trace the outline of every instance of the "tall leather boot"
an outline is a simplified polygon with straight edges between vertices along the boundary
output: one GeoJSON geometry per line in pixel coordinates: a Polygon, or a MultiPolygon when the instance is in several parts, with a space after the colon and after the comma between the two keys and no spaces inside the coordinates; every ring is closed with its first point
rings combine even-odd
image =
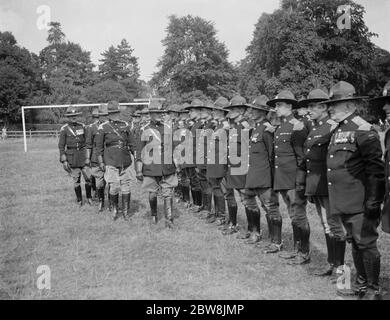
{"type": "Polygon", "coordinates": [[[119,211],[119,194],[114,195],[110,194],[109,193],[109,198],[111,202],[112,206],[112,217],[113,221],[116,221],[119,217],[120,216],[119,211]]]}
{"type": "Polygon", "coordinates": [[[200,190],[191,190],[193,199],[193,205],[194,205],[192,209],[190,210],[192,213],[196,213],[200,211],[201,210],[202,202],[202,191],[200,190]]]}
{"type": "Polygon", "coordinates": [[[310,227],[308,223],[306,225],[298,228],[300,236],[300,245],[301,243],[300,251],[294,259],[288,262],[288,264],[293,265],[300,265],[310,263],[310,227]]]}
{"type": "Polygon", "coordinates": [[[229,220],[229,225],[227,229],[222,232],[223,235],[230,235],[238,232],[237,223],[237,213],[238,207],[236,206],[228,206],[229,220]]]}
{"type": "Polygon", "coordinates": [[[92,205],[92,189],[91,185],[86,183],[85,185],[86,197],[86,202],[88,205],[92,205]]]}
{"type": "Polygon", "coordinates": [[[157,224],[158,220],[157,213],[157,196],[151,195],[149,193],[149,203],[151,211],[151,215],[153,224],[157,224]]]}
{"type": "Polygon", "coordinates": [[[298,254],[301,250],[300,230],[299,229],[295,224],[292,224],[293,234],[293,239],[294,245],[293,252],[289,252],[283,253],[280,254],[279,257],[285,259],[294,259],[298,254]]]}
{"type": "Polygon", "coordinates": [[[362,254],[355,243],[353,241],[352,246],[352,255],[356,272],[356,279],[351,289],[346,288],[337,290],[337,294],[343,296],[356,296],[363,297],[367,290],[367,277],[362,254]]]}
{"type": "Polygon", "coordinates": [[[323,277],[330,276],[333,274],[334,269],[336,266],[336,239],[329,234],[325,234],[326,243],[327,247],[327,254],[328,268],[324,271],[315,274],[315,275],[323,277]]]}
{"type": "Polygon", "coordinates": [[[271,230],[271,244],[266,247],[264,251],[267,254],[273,254],[281,251],[283,246],[282,237],[282,219],[281,217],[279,218],[270,218],[271,230]]]}
{"type": "Polygon", "coordinates": [[[204,201],[203,210],[200,212],[199,217],[201,219],[206,219],[206,220],[210,219],[213,215],[211,211],[212,207],[212,194],[204,193],[203,200],[204,201]]]}
{"type": "Polygon", "coordinates": [[[247,230],[244,232],[240,233],[237,237],[237,239],[247,239],[250,237],[253,230],[253,219],[252,214],[253,214],[252,210],[251,210],[246,207],[245,206],[245,210],[247,221],[247,230]]]}
{"type": "MultiPolygon", "coordinates": [[[[218,202],[217,196],[213,195],[214,201],[214,212],[211,212],[212,211],[210,210],[210,214],[207,219],[206,223],[209,224],[214,223],[217,219],[217,218],[220,214],[220,210],[219,208],[220,204],[218,202]]],[[[211,202],[210,204],[210,209],[211,209],[211,202]]]]}
{"type": "Polygon", "coordinates": [[[258,209],[254,210],[251,210],[252,224],[252,231],[250,239],[247,240],[246,243],[251,245],[259,243],[261,239],[260,220],[260,210],[258,209]]]}
{"type": "Polygon", "coordinates": [[[98,211],[99,213],[104,211],[104,200],[105,196],[104,191],[104,187],[97,189],[98,198],[99,202],[99,209],[98,211]]]}
{"type": "Polygon", "coordinates": [[[93,199],[95,202],[98,197],[98,194],[96,184],[96,180],[94,176],[91,176],[91,186],[93,193],[93,199]]]}
{"type": "Polygon", "coordinates": [[[173,201],[172,197],[167,197],[169,198],[164,198],[164,210],[165,222],[165,226],[168,228],[172,228],[173,226],[173,222],[172,207],[173,201]]]}
{"type": "Polygon", "coordinates": [[[185,203],[189,203],[190,201],[190,191],[188,186],[182,186],[183,194],[183,200],[185,203]]]}
{"type": "Polygon", "coordinates": [[[226,218],[226,209],[225,200],[223,196],[215,196],[214,199],[216,209],[216,213],[217,225],[218,226],[224,225],[227,219],[226,218]]]}
{"type": "Polygon", "coordinates": [[[369,251],[368,249],[363,252],[363,261],[367,277],[367,290],[362,298],[364,300],[382,300],[382,296],[380,290],[379,284],[380,266],[380,255],[369,251]]]}
{"type": "Polygon", "coordinates": [[[113,206],[110,195],[110,185],[109,183],[107,188],[108,200],[108,208],[111,213],[113,209],[113,206]]]}
{"type": "Polygon", "coordinates": [[[268,238],[271,239],[272,230],[271,219],[270,215],[269,214],[265,214],[266,219],[268,228],[268,238]]]}
{"type": "Polygon", "coordinates": [[[129,220],[131,215],[130,214],[130,205],[131,195],[130,193],[128,194],[122,194],[122,207],[124,220],[127,221],[129,220]]]}
{"type": "Polygon", "coordinates": [[[77,200],[78,205],[81,207],[83,205],[82,196],[82,190],[80,185],[74,188],[77,200]]]}

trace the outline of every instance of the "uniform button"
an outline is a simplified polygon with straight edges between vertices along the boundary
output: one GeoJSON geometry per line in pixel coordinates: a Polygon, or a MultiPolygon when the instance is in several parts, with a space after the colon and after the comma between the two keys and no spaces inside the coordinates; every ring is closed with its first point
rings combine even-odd
{"type": "Polygon", "coordinates": [[[313,131],[316,131],[315,127],[314,129],[313,127],[313,131]]]}
{"type": "Polygon", "coordinates": [[[307,149],[307,152],[310,152],[310,149],[307,149]]]}
{"type": "Polygon", "coordinates": [[[310,160],[308,159],[305,161],[310,162],[310,160]]]}
{"type": "Polygon", "coordinates": [[[338,128],[338,132],[341,132],[343,130],[339,129],[338,128]]]}
{"type": "Polygon", "coordinates": [[[310,172],[310,170],[307,170],[308,175],[310,172]]]}
{"type": "Polygon", "coordinates": [[[278,137],[280,136],[276,136],[276,139],[280,138],[278,137]]]}
{"type": "Polygon", "coordinates": [[[330,186],[333,184],[330,182],[327,184],[330,186]]]}
{"type": "Polygon", "coordinates": [[[275,166],[275,169],[278,169],[278,166],[275,166]]]}
{"type": "Polygon", "coordinates": [[[331,172],[331,169],[326,170],[329,172],[331,172]]]}
{"type": "Polygon", "coordinates": [[[345,146],[343,149],[343,150],[347,150],[345,146]]]}
{"type": "Polygon", "coordinates": [[[330,158],[333,158],[335,156],[331,155],[330,154],[330,158]]]}
{"type": "Polygon", "coordinates": [[[275,146],[276,149],[278,149],[278,146],[275,146]]]}
{"type": "Polygon", "coordinates": [[[279,158],[277,157],[279,156],[275,156],[275,159],[279,158]]]}
{"type": "Polygon", "coordinates": [[[313,139],[312,138],[308,138],[309,141],[313,139]]]}

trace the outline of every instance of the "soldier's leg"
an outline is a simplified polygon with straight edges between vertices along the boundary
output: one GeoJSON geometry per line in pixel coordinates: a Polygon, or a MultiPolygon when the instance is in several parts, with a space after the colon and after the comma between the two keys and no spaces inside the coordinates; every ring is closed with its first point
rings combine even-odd
{"type": "Polygon", "coordinates": [[[237,223],[237,214],[238,208],[234,193],[234,189],[229,188],[225,182],[225,198],[227,203],[228,211],[228,217],[229,225],[227,229],[223,230],[222,234],[225,235],[229,235],[238,232],[237,223]]]}
{"type": "Polygon", "coordinates": [[[104,193],[105,187],[104,172],[98,167],[92,167],[91,170],[92,175],[95,179],[96,185],[97,195],[99,203],[99,208],[98,212],[102,212],[104,210],[104,206],[105,192],[104,193]]]}
{"type": "Polygon", "coordinates": [[[351,227],[352,241],[355,253],[357,263],[355,263],[355,256],[354,259],[355,267],[362,277],[366,279],[367,287],[366,292],[364,289],[360,292],[364,294],[364,299],[381,299],[379,283],[380,267],[380,254],[377,247],[377,243],[378,235],[377,228],[379,225],[379,219],[369,219],[362,213],[350,217],[349,222],[351,227]],[[361,269],[359,272],[358,268],[361,269]]]}
{"type": "Polygon", "coordinates": [[[203,219],[207,218],[211,211],[211,201],[212,197],[211,190],[209,183],[206,176],[208,170],[204,169],[199,169],[197,174],[200,184],[202,196],[202,204],[200,212],[199,217],[203,219]]]}
{"type": "Polygon", "coordinates": [[[182,177],[181,175],[182,180],[181,182],[182,184],[183,200],[186,204],[187,205],[189,205],[190,201],[190,180],[187,174],[187,171],[183,169],[182,171],[181,169],[182,177]]]}
{"type": "Polygon", "coordinates": [[[177,186],[178,182],[178,180],[176,174],[172,174],[172,175],[164,177],[163,176],[160,182],[161,192],[161,193],[164,200],[164,209],[165,223],[166,227],[171,228],[173,227],[173,219],[174,221],[173,212],[173,191],[176,186],[177,186]]]}
{"type": "Polygon", "coordinates": [[[267,245],[264,249],[265,253],[275,253],[279,252],[282,248],[282,217],[280,213],[279,206],[279,201],[278,194],[270,188],[264,189],[258,189],[258,195],[260,200],[262,204],[265,209],[270,236],[271,244],[267,245]]]}
{"type": "Polygon", "coordinates": [[[202,196],[200,184],[197,174],[194,167],[190,168],[186,168],[186,172],[188,177],[189,177],[193,202],[194,208],[193,212],[198,212],[202,204],[202,196]]]}
{"type": "Polygon", "coordinates": [[[130,186],[131,182],[131,168],[130,166],[126,168],[119,174],[121,192],[122,194],[122,213],[125,220],[128,221],[130,217],[130,210],[131,190],[130,186]]]}
{"type": "Polygon", "coordinates": [[[245,192],[243,201],[246,213],[248,224],[248,232],[250,232],[250,238],[245,242],[248,244],[255,244],[259,242],[261,237],[260,222],[260,210],[257,204],[256,197],[257,193],[257,189],[246,189],[245,192]]]}
{"type": "Polygon", "coordinates": [[[161,177],[153,177],[145,176],[142,185],[143,191],[148,192],[149,198],[149,203],[151,212],[152,222],[156,224],[158,220],[157,211],[157,194],[159,190],[159,182],[161,179],[161,177]]]}
{"type": "Polygon", "coordinates": [[[218,220],[218,224],[220,225],[222,220],[225,219],[225,201],[221,185],[222,179],[223,178],[209,178],[210,187],[211,187],[214,200],[215,212],[213,216],[206,222],[209,223],[213,223],[218,220]]]}
{"type": "Polygon", "coordinates": [[[92,186],[92,177],[91,168],[88,166],[84,166],[81,171],[85,182],[86,198],[86,200],[87,204],[92,205],[92,192],[91,194],[92,186]]]}
{"type": "Polygon", "coordinates": [[[71,176],[73,181],[74,189],[76,195],[77,203],[81,206],[83,205],[82,196],[82,192],[80,183],[81,177],[81,168],[71,168],[71,176]]]}
{"type": "Polygon", "coordinates": [[[109,198],[112,205],[112,218],[115,222],[119,217],[119,196],[120,186],[119,173],[119,169],[116,168],[112,166],[106,166],[106,171],[104,175],[104,177],[109,187],[109,198]]]}

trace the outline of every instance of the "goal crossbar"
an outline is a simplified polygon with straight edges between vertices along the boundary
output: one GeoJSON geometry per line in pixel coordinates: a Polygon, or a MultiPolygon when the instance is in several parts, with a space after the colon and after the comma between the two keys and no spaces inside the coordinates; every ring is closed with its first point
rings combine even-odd
{"type": "MultiPolygon", "coordinates": [[[[44,105],[26,106],[22,106],[21,109],[22,118],[23,134],[24,148],[24,152],[27,152],[27,140],[26,133],[25,114],[25,110],[34,109],[40,109],[57,108],[78,107],[76,108],[89,107],[94,107],[99,106],[104,103],[94,103],[92,104],[76,104],[54,105],[44,105]]],[[[148,106],[151,100],[145,99],[144,102],[135,102],[123,103],[119,103],[120,106],[131,106],[144,105],[148,106]]]]}

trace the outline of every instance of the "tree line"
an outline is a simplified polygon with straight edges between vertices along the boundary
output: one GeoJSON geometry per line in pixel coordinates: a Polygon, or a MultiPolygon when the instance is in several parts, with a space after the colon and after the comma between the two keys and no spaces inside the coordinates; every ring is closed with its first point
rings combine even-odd
{"type": "MultiPolygon", "coordinates": [[[[67,40],[58,22],[51,23],[47,39],[48,45],[37,55],[19,46],[10,32],[0,32],[0,116],[7,121],[20,121],[20,105],[43,104],[89,103],[113,100],[124,102],[139,97],[148,97],[152,92],[166,98],[168,103],[178,103],[187,102],[194,98],[213,100],[221,95],[229,98],[238,93],[250,99],[262,93],[272,97],[282,88],[290,88],[300,98],[314,88],[328,88],[336,81],[343,80],[353,83],[360,94],[377,95],[390,77],[390,53],[374,44],[372,40],[377,35],[369,31],[364,20],[365,8],[351,0],[281,0],[279,8],[272,13],[263,13],[256,23],[251,41],[247,47],[245,57],[234,64],[229,61],[229,52],[225,44],[219,40],[214,23],[195,16],[170,16],[163,41],[164,52],[157,64],[157,70],[147,84],[139,78],[138,57],[134,57],[131,45],[124,39],[116,46],[111,46],[104,52],[97,68],[91,63],[90,54],[79,45],[67,40]],[[349,5],[351,9],[351,29],[340,30],[336,24],[340,14],[336,9],[341,5],[349,5]]],[[[49,109],[30,114],[31,120],[38,122],[57,123],[63,110],[49,109]]]]}

